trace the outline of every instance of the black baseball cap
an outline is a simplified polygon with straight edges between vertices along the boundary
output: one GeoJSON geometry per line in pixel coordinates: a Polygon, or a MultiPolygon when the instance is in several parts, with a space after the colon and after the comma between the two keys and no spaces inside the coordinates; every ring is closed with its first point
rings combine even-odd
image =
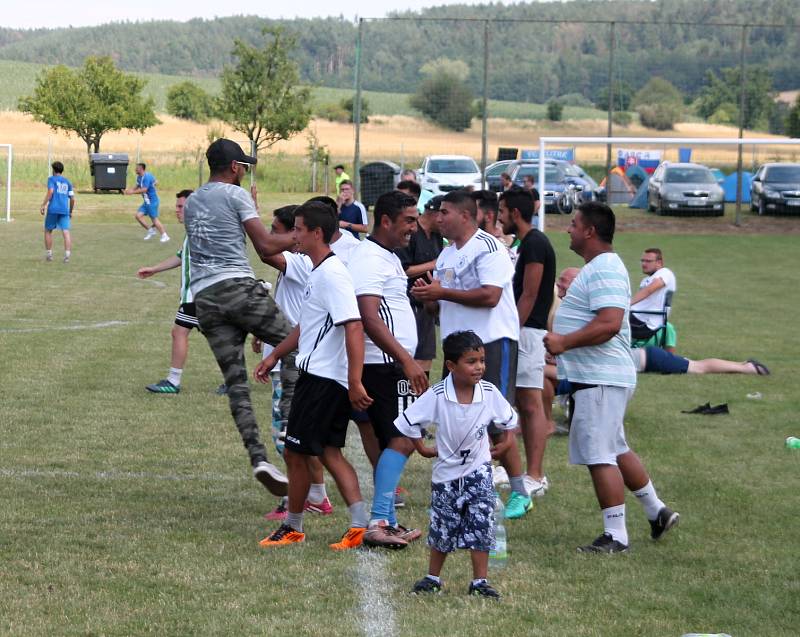
{"type": "Polygon", "coordinates": [[[433,197],[424,204],[424,211],[439,211],[444,195],[438,195],[433,197]]]}
{"type": "Polygon", "coordinates": [[[234,161],[253,165],[257,163],[257,158],[246,155],[238,143],[226,138],[219,138],[210,145],[207,150],[206,155],[208,162],[210,168],[224,167],[234,161]]]}

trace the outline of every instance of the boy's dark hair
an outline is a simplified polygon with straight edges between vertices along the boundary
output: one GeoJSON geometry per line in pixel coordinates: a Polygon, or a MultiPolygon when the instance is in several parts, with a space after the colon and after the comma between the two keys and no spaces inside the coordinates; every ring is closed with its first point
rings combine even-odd
{"type": "Polygon", "coordinates": [[[471,192],[464,190],[455,190],[448,193],[443,197],[442,202],[451,203],[458,208],[468,213],[474,221],[477,217],[477,207],[471,192]]]}
{"type": "Polygon", "coordinates": [[[484,344],[480,337],[471,330],[454,332],[447,336],[443,342],[443,352],[445,360],[455,363],[467,352],[477,350],[484,347],[484,344]]]}
{"type": "Polygon", "coordinates": [[[600,240],[608,244],[612,244],[615,231],[615,216],[610,207],[603,203],[594,201],[582,202],[577,208],[577,211],[581,213],[584,225],[594,227],[597,235],[600,240]]]}
{"type": "Polygon", "coordinates": [[[338,207],[336,201],[332,198],[328,196],[321,195],[310,198],[306,203],[315,202],[319,202],[324,204],[329,207],[332,215],[338,225],[338,207]]]}
{"type": "Polygon", "coordinates": [[[286,205],[273,211],[273,218],[277,220],[290,231],[293,229],[295,220],[295,214],[298,207],[297,205],[286,205]]]}
{"type": "Polygon", "coordinates": [[[348,185],[354,188],[353,183],[351,180],[346,179],[342,181],[339,183],[340,187],[344,185],[348,185]]]}
{"type": "Polygon", "coordinates": [[[393,223],[403,210],[410,207],[416,208],[417,203],[413,197],[398,190],[394,190],[380,195],[373,206],[374,227],[380,226],[383,217],[388,216],[393,223]]]}
{"type": "Polygon", "coordinates": [[[137,162],[136,164],[137,168],[139,166],[144,170],[146,170],[146,164],[141,162],[137,162]]]}
{"type": "Polygon", "coordinates": [[[340,164],[338,164],[334,166],[334,170],[338,169],[342,169],[344,172],[344,165],[340,164]]]}
{"type": "Polygon", "coordinates": [[[497,215],[498,211],[498,198],[496,194],[489,190],[477,190],[470,193],[477,206],[485,212],[491,212],[497,215]]]}
{"type": "Polygon", "coordinates": [[[511,177],[509,173],[507,172],[502,172],[500,176],[503,179],[507,180],[511,180],[511,177]]]}
{"type": "Polygon", "coordinates": [[[295,211],[295,218],[299,217],[303,218],[305,226],[310,230],[321,229],[325,243],[329,244],[337,228],[337,221],[331,214],[329,206],[324,203],[316,201],[307,202],[300,206],[295,211]]]}
{"type": "Polygon", "coordinates": [[[192,194],[194,190],[190,189],[186,189],[179,191],[176,195],[176,199],[185,198],[192,194]]]}
{"type": "Polygon", "coordinates": [[[62,162],[58,161],[54,161],[51,165],[54,174],[62,174],[64,170],[64,166],[62,162]]]}
{"type": "Polygon", "coordinates": [[[398,183],[396,187],[397,190],[408,190],[412,196],[414,196],[418,201],[421,194],[421,188],[420,184],[415,181],[411,180],[403,180],[398,183]]]}
{"type": "Polygon", "coordinates": [[[534,210],[534,201],[533,196],[530,192],[520,188],[515,187],[500,194],[499,201],[504,201],[509,211],[516,209],[519,211],[524,221],[530,223],[532,219],[534,210]]]}

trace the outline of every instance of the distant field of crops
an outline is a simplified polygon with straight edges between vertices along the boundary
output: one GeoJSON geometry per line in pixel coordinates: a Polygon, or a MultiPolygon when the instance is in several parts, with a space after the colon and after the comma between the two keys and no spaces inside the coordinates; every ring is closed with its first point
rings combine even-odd
{"type": "MultiPolygon", "coordinates": [[[[30,94],[34,88],[36,78],[45,65],[5,60],[0,61],[0,109],[15,110],[20,97],[30,94]]],[[[154,97],[157,112],[165,112],[166,95],[170,86],[189,79],[211,93],[219,92],[220,83],[218,78],[198,77],[185,77],[155,74],[142,73],[137,75],[148,82],[144,93],[154,97]]],[[[370,91],[363,91],[363,97],[367,101],[370,113],[378,115],[419,115],[410,107],[407,94],[370,91]]],[[[546,105],[498,100],[490,100],[489,113],[491,117],[514,119],[543,119],[546,115],[546,105]]],[[[313,101],[315,106],[336,103],[354,94],[354,90],[323,87],[313,87],[313,101]]],[[[606,112],[583,107],[564,107],[564,119],[602,119],[606,112]]]]}

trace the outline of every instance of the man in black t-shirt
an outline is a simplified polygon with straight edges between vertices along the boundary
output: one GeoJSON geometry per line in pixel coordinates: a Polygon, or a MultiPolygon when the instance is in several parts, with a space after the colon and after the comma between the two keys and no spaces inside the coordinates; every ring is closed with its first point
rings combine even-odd
{"type": "Polygon", "coordinates": [[[540,196],[538,190],[535,186],[535,179],[533,175],[529,174],[523,177],[523,189],[531,193],[533,197],[534,203],[534,215],[538,214],[540,206],[540,196]]]}
{"type": "MultiPolygon", "coordinates": [[[[418,230],[412,236],[408,246],[395,251],[408,278],[409,290],[416,279],[424,277],[427,282],[431,282],[431,273],[435,267],[436,261],[443,248],[444,240],[438,229],[437,217],[442,196],[432,197],[425,205],[424,212],[418,219],[418,230]]],[[[436,356],[435,316],[426,310],[423,304],[409,294],[412,309],[416,320],[418,343],[414,357],[416,361],[429,376],[433,361],[436,356]]],[[[397,185],[399,190],[403,191],[404,181],[397,185]]],[[[410,189],[409,193],[414,197],[414,192],[410,189]]]]}
{"type": "Polygon", "coordinates": [[[544,379],[545,352],[543,341],[547,328],[547,318],[553,299],[556,265],[555,253],[546,235],[533,227],[534,200],[530,192],[518,188],[501,193],[499,204],[499,219],[504,233],[516,235],[520,242],[513,281],[513,287],[520,325],[520,335],[516,384],[516,400],[525,447],[527,464],[525,482],[531,496],[541,496],[547,491],[549,484],[542,467],[544,453],[549,432],[542,401],[542,391],[544,379]]]}

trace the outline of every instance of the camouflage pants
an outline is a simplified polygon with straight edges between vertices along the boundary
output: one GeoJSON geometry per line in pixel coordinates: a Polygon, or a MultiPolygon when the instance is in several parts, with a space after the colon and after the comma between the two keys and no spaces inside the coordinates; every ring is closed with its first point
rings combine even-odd
{"type": "MultiPolygon", "coordinates": [[[[236,425],[253,465],[266,458],[266,450],[261,440],[250,397],[250,389],[244,354],[245,341],[248,334],[253,334],[264,342],[274,346],[281,342],[293,328],[259,281],[248,278],[237,278],[222,281],[200,291],[195,298],[198,321],[220,368],[227,386],[230,409],[236,425]]],[[[281,377],[296,376],[297,372],[295,362],[296,351],[282,359],[281,377]]],[[[288,414],[289,404],[284,404],[284,400],[292,400],[290,395],[281,398],[281,410],[288,414]]]]}

